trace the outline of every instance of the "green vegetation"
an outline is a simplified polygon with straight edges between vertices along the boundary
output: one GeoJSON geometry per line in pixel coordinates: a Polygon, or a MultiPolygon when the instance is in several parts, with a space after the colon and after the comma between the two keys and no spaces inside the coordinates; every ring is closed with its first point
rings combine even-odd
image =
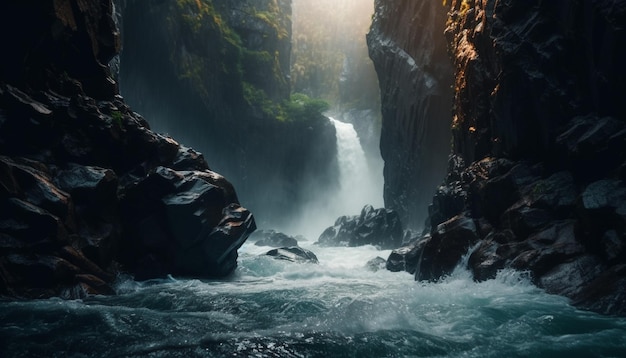
{"type": "Polygon", "coordinates": [[[330,107],[329,103],[321,99],[312,99],[305,94],[295,93],[290,96],[290,100],[284,103],[284,110],[288,117],[293,120],[311,120],[319,117],[323,112],[327,111],[330,107]]]}
{"type": "Polygon", "coordinates": [[[112,111],[111,116],[112,119],[115,124],[121,129],[122,129],[122,122],[123,116],[121,112],[116,110],[114,111],[112,111]]]}
{"type": "Polygon", "coordinates": [[[171,33],[175,35],[177,46],[171,56],[171,61],[175,64],[178,78],[192,88],[208,106],[214,106],[217,101],[228,101],[239,111],[261,120],[274,120],[285,122],[317,119],[330,107],[326,101],[311,98],[302,94],[289,95],[290,84],[286,75],[289,56],[280,53],[280,49],[289,47],[290,17],[282,13],[277,0],[268,0],[256,2],[246,1],[239,2],[234,6],[211,0],[176,0],[168,19],[171,33]],[[252,47],[248,45],[251,37],[260,35],[265,39],[262,44],[252,41],[252,47]]]}

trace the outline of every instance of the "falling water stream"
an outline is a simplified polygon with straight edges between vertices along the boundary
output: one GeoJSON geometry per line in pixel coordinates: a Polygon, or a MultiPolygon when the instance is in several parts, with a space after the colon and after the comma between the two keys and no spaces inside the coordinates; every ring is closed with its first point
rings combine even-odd
{"type": "MultiPolygon", "coordinates": [[[[450,276],[438,283],[418,283],[408,274],[366,268],[368,261],[379,256],[385,258],[390,254],[370,246],[354,248],[321,248],[310,239],[299,244],[315,252],[320,264],[299,264],[276,260],[264,255],[270,248],[247,243],[239,250],[239,266],[231,277],[221,280],[202,280],[178,277],[137,283],[127,276],[118,278],[116,296],[93,296],[80,300],[49,299],[0,303],[0,357],[626,357],[626,319],[603,316],[574,309],[565,298],[549,295],[532,285],[526,274],[502,270],[494,280],[476,283],[462,263],[450,276]]],[[[337,194],[343,210],[359,210],[374,189],[368,188],[365,163],[354,159],[364,155],[352,126],[334,121],[339,137],[339,161],[344,170],[340,181],[344,190],[337,194]]]]}

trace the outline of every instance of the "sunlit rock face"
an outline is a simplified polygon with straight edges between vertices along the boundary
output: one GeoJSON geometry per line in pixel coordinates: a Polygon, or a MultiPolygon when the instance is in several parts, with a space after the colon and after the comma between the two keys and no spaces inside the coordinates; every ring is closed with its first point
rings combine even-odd
{"type": "Polygon", "coordinates": [[[367,37],[370,55],[375,65],[381,90],[382,128],[380,143],[381,154],[385,162],[384,175],[385,184],[384,191],[385,207],[398,211],[404,224],[409,228],[421,228],[427,215],[427,204],[444,176],[449,152],[452,99],[453,68],[448,54],[444,34],[447,9],[443,7],[440,0],[417,1],[407,0],[400,1],[376,0],[376,11],[370,32],[367,37]]]}
{"type": "Polygon", "coordinates": [[[168,274],[203,277],[222,277],[233,271],[237,263],[237,250],[256,227],[251,212],[240,206],[233,186],[222,176],[210,170],[202,154],[181,145],[170,137],[153,132],[144,118],[132,110],[120,95],[106,65],[119,49],[119,35],[113,21],[111,1],[42,1],[36,6],[7,1],[0,5],[2,39],[18,47],[0,58],[0,218],[0,295],[27,298],[51,297],[80,298],[90,294],[111,294],[113,281],[119,272],[130,273],[138,279],[162,277],[168,274]],[[11,31],[4,27],[13,23],[11,31]]]}
{"type": "Polygon", "coordinates": [[[412,257],[421,255],[422,259],[405,270],[415,272],[417,279],[435,280],[451,271],[450,261],[459,261],[459,252],[474,247],[467,266],[479,281],[495,277],[497,270],[507,267],[530,271],[535,283],[549,292],[566,296],[579,307],[609,314],[625,315],[626,279],[626,220],[626,117],[622,101],[626,94],[625,87],[626,35],[623,29],[626,8],[621,1],[568,2],[516,1],[464,1],[447,2],[448,17],[446,33],[455,71],[455,86],[452,152],[445,181],[434,196],[429,217],[430,233],[396,254],[397,261],[410,262],[412,257]],[[459,217],[472,233],[458,237],[459,217]],[[451,250],[433,250],[428,247],[456,247],[451,250]]]}
{"type": "Polygon", "coordinates": [[[290,88],[289,74],[291,43],[291,2],[286,0],[236,1],[128,1],[117,1],[122,23],[122,37],[126,46],[120,57],[120,91],[133,107],[148,118],[153,129],[170,134],[201,151],[214,168],[232,180],[240,196],[265,226],[277,227],[300,214],[299,210],[309,198],[337,184],[335,128],[321,115],[311,120],[288,120],[280,111],[279,104],[289,100],[290,88]]]}

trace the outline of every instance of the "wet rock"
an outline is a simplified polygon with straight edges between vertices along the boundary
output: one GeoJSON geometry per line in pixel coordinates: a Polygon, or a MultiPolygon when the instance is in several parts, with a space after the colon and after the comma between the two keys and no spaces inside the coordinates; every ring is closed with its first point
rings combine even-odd
{"type": "Polygon", "coordinates": [[[585,253],[585,248],[580,241],[576,231],[576,223],[572,219],[567,221],[556,222],[540,232],[531,236],[527,241],[529,248],[521,253],[511,261],[511,267],[522,270],[531,270],[536,278],[542,277],[548,270],[557,265],[575,258],[585,253]]]}
{"type": "Polygon", "coordinates": [[[298,241],[294,238],[283,233],[272,230],[262,230],[260,231],[255,231],[254,235],[257,240],[254,245],[261,246],[267,246],[279,248],[279,247],[283,247],[298,246],[298,241]]]}
{"type": "MultiPolygon", "coordinates": [[[[585,289],[603,273],[607,269],[595,256],[585,255],[568,262],[564,262],[555,267],[540,277],[538,284],[549,293],[562,295],[576,300],[588,290],[585,289]]],[[[601,296],[600,291],[597,296],[601,296]]]]}
{"type": "Polygon", "coordinates": [[[433,198],[433,202],[429,207],[429,214],[430,224],[433,228],[440,224],[461,213],[464,209],[466,205],[467,193],[463,188],[460,181],[456,181],[448,184],[439,186],[433,198]]]}
{"type": "Polygon", "coordinates": [[[15,198],[10,198],[3,202],[0,202],[0,228],[4,234],[19,240],[29,247],[67,242],[68,240],[67,231],[62,222],[59,218],[40,208],[25,201],[15,198]]]}
{"type": "Polygon", "coordinates": [[[426,242],[431,238],[427,235],[424,239],[416,240],[405,246],[393,250],[387,260],[386,265],[387,270],[394,272],[405,271],[409,273],[414,274],[417,268],[421,254],[426,242]]]}
{"type": "Polygon", "coordinates": [[[433,281],[451,273],[461,259],[479,239],[476,226],[474,220],[465,214],[461,214],[439,225],[429,238],[425,238],[423,245],[422,253],[415,272],[415,279],[420,281],[425,280],[433,281]]]}
{"type": "Polygon", "coordinates": [[[343,216],[337,219],[334,226],[328,228],[323,232],[317,242],[323,246],[348,246],[350,247],[368,245],[374,245],[384,249],[396,248],[402,244],[403,234],[402,226],[398,215],[395,211],[382,208],[376,209],[367,204],[362,210],[360,215],[351,217],[343,216]]]}
{"type": "Polygon", "coordinates": [[[381,270],[386,268],[387,260],[381,257],[377,257],[368,261],[365,266],[367,270],[374,272],[381,270]]]}
{"type": "Polygon", "coordinates": [[[121,230],[121,221],[119,217],[119,204],[117,197],[118,180],[116,174],[112,170],[98,167],[70,164],[67,168],[59,171],[56,175],[54,180],[57,185],[72,196],[76,215],[77,229],[80,235],[79,247],[89,258],[103,267],[107,267],[113,259],[121,230]]]}
{"type": "MultiPolygon", "coordinates": [[[[573,304],[579,307],[601,313],[613,315],[626,316],[626,280],[626,265],[620,264],[611,267],[600,273],[596,278],[592,280],[573,296],[573,304]]],[[[583,267],[591,270],[598,271],[596,267],[583,267]]]]}
{"type": "Polygon", "coordinates": [[[252,215],[245,209],[239,206],[232,186],[222,177],[215,173],[207,171],[188,171],[180,172],[160,166],[149,176],[126,188],[121,204],[125,219],[124,226],[130,235],[127,239],[128,243],[120,253],[120,260],[130,269],[144,279],[158,277],[162,277],[164,273],[169,273],[205,277],[219,277],[227,275],[235,268],[237,255],[236,251],[256,228],[252,215]]]}
{"type": "Polygon", "coordinates": [[[319,262],[315,254],[309,250],[296,246],[291,247],[286,247],[274,249],[267,252],[266,255],[274,257],[276,259],[289,261],[297,263],[312,263],[316,264],[319,262]]]}

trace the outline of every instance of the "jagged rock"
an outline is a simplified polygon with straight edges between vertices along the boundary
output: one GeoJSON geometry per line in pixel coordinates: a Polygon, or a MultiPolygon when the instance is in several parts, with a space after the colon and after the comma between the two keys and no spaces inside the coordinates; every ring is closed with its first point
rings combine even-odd
{"type": "Polygon", "coordinates": [[[351,217],[343,216],[337,219],[334,226],[327,228],[320,236],[318,243],[323,246],[347,246],[352,247],[366,245],[373,245],[378,246],[384,249],[397,248],[402,244],[403,234],[401,223],[398,215],[395,211],[382,208],[376,209],[367,204],[362,210],[360,215],[351,217]]]}
{"type": "Polygon", "coordinates": [[[166,273],[178,273],[186,275],[209,277],[225,276],[234,270],[237,256],[236,251],[256,227],[250,213],[237,205],[237,198],[231,185],[220,175],[207,171],[191,171],[179,172],[163,167],[157,167],[153,173],[126,189],[121,203],[125,227],[131,235],[126,239],[129,244],[121,253],[122,262],[135,272],[143,279],[159,277],[166,273]]]}
{"type": "Polygon", "coordinates": [[[367,270],[374,272],[381,270],[386,268],[387,260],[381,257],[377,257],[373,259],[372,259],[367,262],[365,266],[367,270]]]}
{"type": "Polygon", "coordinates": [[[221,176],[210,171],[201,154],[180,145],[173,139],[151,131],[146,120],[131,109],[117,92],[117,84],[111,80],[107,64],[120,48],[119,34],[112,19],[112,1],[91,2],[69,1],[44,1],[38,7],[16,2],[3,2],[0,6],[0,28],[11,51],[2,57],[0,69],[0,220],[0,294],[25,298],[59,296],[67,298],[80,298],[90,294],[113,294],[110,284],[120,270],[134,271],[138,278],[149,278],[171,274],[206,276],[224,276],[236,266],[237,250],[255,228],[252,215],[240,206],[232,185],[221,176]],[[28,23],[28,31],[19,30],[28,23]]]}
{"type": "MultiPolygon", "coordinates": [[[[462,0],[445,1],[448,20],[429,24],[429,30],[416,30],[412,25],[419,20],[435,18],[434,1],[411,4],[388,0],[377,0],[371,52],[380,60],[377,69],[384,71],[381,86],[383,113],[387,110],[401,119],[403,96],[394,92],[394,87],[409,93],[400,80],[385,83],[385,78],[413,78],[412,68],[393,67],[392,56],[379,56],[385,46],[394,49],[406,44],[416,48],[409,53],[416,64],[426,62],[424,74],[441,60],[434,60],[432,28],[444,27],[455,74],[452,133],[452,151],[445,180],[437,193],[430,210],[430,237],[425,242],[420,267],[426,265],[426,279],[437,279],[451,270],[464,252],[468,241],[481,241],[467,262],[476,280],[493,278],[500,269],[510,267],[531,272],[534,282],[548,291],[568,297],[579,307],[605,313],[624,315],[624,277],[626,225],[625,173],[626,107],[622,102],[626,95],[626,67],[618,65],[626,61],[626,34],[618,23],[625,18],[626,9],[620,0],[572,3],[564,13],[560,3],[533,0],[529,2],[462,0]],[[444,247],[454,244],[440,223],[460,214],[475,222],[476,230],[469,230],[457,247],[444,247]],[[611,61],[600,60],[610,53],[611,61]]],[[[407,101],[418,113],[406,122],[383,122],[383,133],[392,138],[387,142],[381,141],[384,158],[391,169],[402,157],[395,152],[404,146],[402,134],[395,135],[394,128],[422,128],[421,114],[427,110],[417,95],[407,101]]],[[[423,185],[423,181],[416,181],[399,169],[386,176],[386,196],[401,192],[408,196],[414,186],[423,185]]],[[[436,146],[423,146],[412,153],[436,151],[436,146]]],[[[420,170],[419,164],[411,163],[411,169],[420,170]]]]}
{"type": "Polygon", "coordinates": [[[56,175],[54,181],[62,189],[71,195],[75,210],[76,216],[77,229],[80,234],[80,241],[79,246],[85,255],[103,267],[107,267],[113,259],[121,229],[119,215],[117,195],[118,181],[116,174],[112,170],[98,167],[69,164],[67,168],[59,171],[56,175]]]}
{"type": "Polygon", "coordinates": [[[315,254],[309,250],[297,246],[291,247],[286,247],[274,249],[267,252],[266,255],[271,256],[279,260],[284,260],[299,263],[312,263],[316,264],[319,262],[315,254]]]}
{"type": "Polygon", "coordinates": [[[426,237],[423,243],[423,247],[420,254],[421,258],[416,266],[415,279],[420,281],[425,280],[437,280],[446,275],[451,273],[463,255],[467,254],[469,250],[479,239],[476,227],[474,220],[465,214],[461,214],[437,226],[431,237],[426,237]]]}
{"type": "Polygon", "coordinates": [[[254,234],[255,238],[258,238],[254,245],[261,246],[267,246],[279,248],[279,247],[283,247],[298,246],[298,241],[294,238],[283,233],[272,230],[257,230],[254,234]]]}
{"type": "Polygon", "coordinates": [[[178,249],[180,251],[175,253],[173,272],[188,275],[207,277],[223,277],[233,272],[236,267],[238,255],[237,251],[256,227],[252,214],[246,209],[241,207],[237,204],[231,204],[224,209],[222,220],[215,227],[205,226],[195,237],[195,241],[178,249]]]}
{"type": "Polygon", "coordinates": [[[388,258],[386,262],[386,268],[390,271],[394,272],[405,271],[411,274],[414,274],[418,265],[421,253],[424,248],[425,243],[429,240],[430,236],[427,236],[423,239],[417,240],[405,246],[393,250],[388,258]]]}
{"type": "Polygon", "coordinates": [[[0,228],[4,234],[19,240],[26,246],[34,247],[44,245],[68,242],[68,238],[67,231],[61,220],[47,211],[27,202],[17,198],[10,198],[0,203],[0,228]]]}

